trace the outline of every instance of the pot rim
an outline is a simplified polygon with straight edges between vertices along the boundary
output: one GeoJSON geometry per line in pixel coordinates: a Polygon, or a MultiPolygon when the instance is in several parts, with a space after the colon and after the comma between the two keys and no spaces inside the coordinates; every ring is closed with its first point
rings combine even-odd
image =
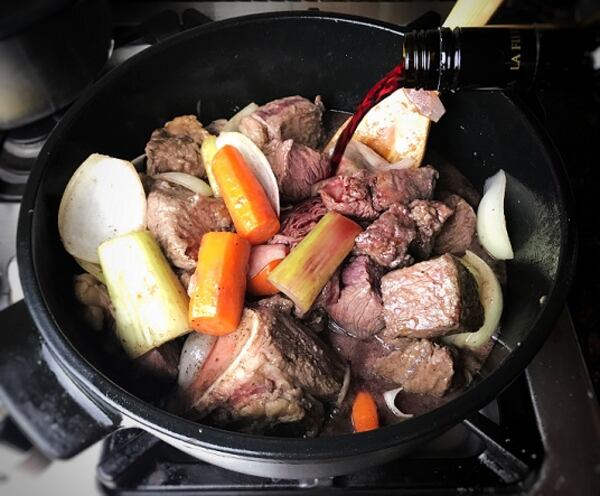
{"type": "Polygon", "coordinates": [[[567,179],[561,159],[548,136],[534,117],[513,100],[503,95],[507,102],[526,117],[527,124],[544,145],[559,194],[562,236],[558,269],[543,308],[519,347],[511,351],[499,368],[441,407],[407,421],[368,432],[310,439],[266,437],[223,430],[184,419],[143,401],[116,384],[89,363],[69,341],[47,305],[38,283],[31,232],[35,213],[34,209],[46,163],[53,147],[62,137],[61,131],[95,95],[98,87],[109,84],[131,68],[161,52],[204,33],[246,23],[273,22],[306,18],[363,25],[373,29],[381,29],[402,36],[402,28],[388,23],[353,16],[315,12],[280,12],[247,16],[215,22],[185,31],[141,52],[103,77],[83,94],[65,115],[46,143],[33,169],[23,198],[18,226],[17,249],[20,274],[26,302],[34,322],[57,361],[75,383],[107,408],[119,411],[148,430],[154,430],[177,440],[234,456],[266,460],[275,459],[285,462],[337,459],[384,450],[444,431],[490,402],[521,373],[542,345],[563,308],[574,269],[576,240],[571,197],[566,187],[567,179]]]}

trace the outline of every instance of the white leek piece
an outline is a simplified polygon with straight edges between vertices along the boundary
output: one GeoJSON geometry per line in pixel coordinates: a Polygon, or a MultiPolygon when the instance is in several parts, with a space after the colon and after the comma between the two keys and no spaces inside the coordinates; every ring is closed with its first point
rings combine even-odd
{"type": "Polygon", "coordinates": [[[115,311],[117,334],[128,355],[135,358],[189,331],[188,318],[188,309],[189,299],[181,283],[172,270],[156,242],[148,231],[141,231],[120,236],[102,243],[98,249],[99,258],[106,283],[115,311]]]}

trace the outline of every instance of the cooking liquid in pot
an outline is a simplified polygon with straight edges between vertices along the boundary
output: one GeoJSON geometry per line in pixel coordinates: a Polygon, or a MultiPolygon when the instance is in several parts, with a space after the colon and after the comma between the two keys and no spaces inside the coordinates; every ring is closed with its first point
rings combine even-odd
{"type": "Polygon", "coordinates": [[[369,110],[395,91],[401,87],[404,79],[404,63],[401,63],[388,73],[370,89],[364,97],[350,120],[340,135],[331,158],[331,162],[332,170],[336,170],[348,144],[360,123],[369,110]]]}

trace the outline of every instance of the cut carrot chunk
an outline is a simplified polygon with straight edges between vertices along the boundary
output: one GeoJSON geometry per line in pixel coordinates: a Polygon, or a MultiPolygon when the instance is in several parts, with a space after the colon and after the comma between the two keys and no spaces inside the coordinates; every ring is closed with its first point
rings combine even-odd
{"type": "Polygon", "coordinates": [[[212,162],[212,173],[239,235],[254,244],[262,244],[279,231],[280,225],[279,220],[263,188],[250,169],[239,151],[231,145],[225,145],[215,155],[212,162]]]}
{"type": "Polygon", "coordinates": [[[367,391],[359,391],[354,400],[352,407],[352,422],[355,432],[363,432],[376,429],[379,427],[379,422],[377,406],[372,394],[367,391]]]}
{"type": "Polygon", "coordinates": [[[198,261],[195,274],[196,282],[190,299],[189,314],[189,325],[196,331],[214,335],[222,335],[230,333],[236,330],[239,324],[244,305],[250,245],[247,241],[235,233],[225,232],[209,232],[203,236],[198,254],[198,261]]]}
{"type": "Polygon", "coordinates": [[[275,260],[270,262],[253,277],[249,279],[247,287],[248,293],[257,296],[266,296],[273,295],[279,292],[279,289],[268,281],[268,277],[276,266],[280,264],[283,259],[275,260]]]}

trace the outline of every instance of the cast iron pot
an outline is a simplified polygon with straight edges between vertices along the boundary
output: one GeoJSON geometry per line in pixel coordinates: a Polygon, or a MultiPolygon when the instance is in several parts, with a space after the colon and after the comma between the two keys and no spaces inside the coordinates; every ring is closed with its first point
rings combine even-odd
{"type": "MultiPolygon", "coordinates": [[[[77,315],[71,280],[78,269],[61,245],[57,229],[57,211],[62,192],[75,169],[92,151],[130,159],[139,155],[152,131],[174,116],[198,111],[203,122],[232,114],[235,109],[251,101],[264,102],[287,95],[322,96],[327,107],[351,111],[371,84],[398,62],[403,40],[402,29],[385,23],[318,13],[283,13],[240,18],[193,29],[141,53],[103,78],[72,107],[49,139],[36,164],[22,204],[18,235],[18,261],[28,309],[42,339],[22,328],[5,329],[0,371],[4,401],[31,438],[50,455],[67,457],[120,426],[138,426],[178,448],[208,462],[237,471],[264,476],[293,478],[316,477],[350,472],[400,456],[479,410],[521,373],[545,339],[565,301],[574,263],[574,235],[564,173],[558,156],[541,130],[514,100],[499,92],[476,92],[443,96],[448,113],[433,128],[429,144],[462,170],[480,190],[485,178],[502,168],[509,174],[506,204],[508,227],[515,250],[515,259],[508,264],[508,285],[501,337],[476,383],[460,396],[436,410],[404,422],[367,433],[315,439],[268,438],[225,431],[184,420],[139,399],[119,385],[121,381],[77,315]],[[43,360],[32,362],[23,354],[41,352],[43,360]],[[59,383],[68,389],[54,392],[59,383]]],[[[24,306],[11,312],[24,314],[24,306]]]]}

